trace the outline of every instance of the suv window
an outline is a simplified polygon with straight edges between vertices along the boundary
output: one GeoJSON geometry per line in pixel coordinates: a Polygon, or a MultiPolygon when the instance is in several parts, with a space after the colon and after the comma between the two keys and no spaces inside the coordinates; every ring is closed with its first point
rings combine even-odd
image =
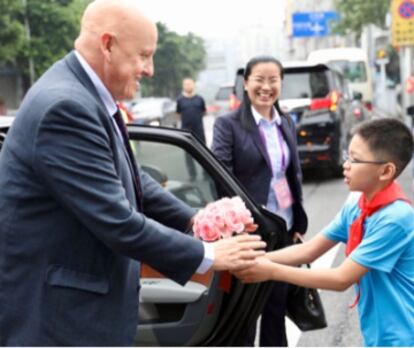
{"type": "Polygon", "coordinates": [[[347,82],[344,78],[339,72],[333,71],[332,72],[332,73],[334,81],[334,88],[341,93],[344,98],[348,99],[352,99],[351,92],[350,94],[349,88],[347,82]]]}
{"type": "Polygon", "coordinates": [[[286,70],[282,89],[281,99],[316,98],[322,98],[329,94],[329,84],[326,72],[324,71],[317,71],[303,72],[294,70],[290,71],[286,70]]]}
{"type": "Polygon", "coordinates": [[[229,86],[225,87],[220,87],[216,95],[215,99],[218,100],[229,100],[229,99],[233,92],[233,88],[232,86],[229,86]]]}
{"type": "Polygon", "coordinates": [[[208,203],[219,199],[213,180],[196,159],[184,150],[174,145],[156,142],[146,141],[131,140],[131,146],[134,152],[138,162],[144,170],[178,198],[194,208],[198,209],[203,207],[208,203]]]}
{"type": "Polygon", "coordinates": [[[364,62],[353,62],[345,60],[338,60],[336,61],[332,61],[327,64],[331,66],[340,70],[344,75],[348,81],[353,82],[367,82],[367,74],[364,62]]]}

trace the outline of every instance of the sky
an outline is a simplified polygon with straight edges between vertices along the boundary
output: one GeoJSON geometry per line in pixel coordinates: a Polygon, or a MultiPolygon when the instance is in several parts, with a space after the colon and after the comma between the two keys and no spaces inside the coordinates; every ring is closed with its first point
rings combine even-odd
{"type": "Polygon", "coordinates": [[[191,31],[196,34],[205,38],[216,37],[228,37],[234,35],[241,28],[253,24],[263,24],[267,26],[275,25],[283,20],[284,14],[284,0],[181,0],[138,0],[142,9],[152,20],[162,22],[167,25],[168,29],[183,35],[191,31]]]}

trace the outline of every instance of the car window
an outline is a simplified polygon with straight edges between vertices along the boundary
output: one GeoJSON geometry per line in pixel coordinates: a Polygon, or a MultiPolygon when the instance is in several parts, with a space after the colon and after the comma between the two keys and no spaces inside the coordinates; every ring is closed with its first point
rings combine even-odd
{"type": "Polygon", "coordinates": [[[340,74],[335,72],[334,75],[336,79],[336,85],[335,89],[340,92],[342,96],[346,99],[351,99],[351,94],[350,94],[347,82],[343,76],[343,75],[340,74]]]}
{"type": "Polygon", "coordinates": [[[332,71],[331,76],[332,76],[333,84],[333,88],[336,90],[342,91],[343,86],[342,85],[341,77],[340,76],[336,71],[332,71]]]}
{"type": "Polygon", "coordinates": [[[0,151],[2,147],[5,139],[6,135],[5,133],[1,133],[0,131],[0,151]]]}
{"type": "Polygon", "coordinates": [[[219,198],[216,187],[209,175],[198,162],[195,158],[186,152],[185,150],[174,145],[157,142],[131,140],[131,145],[135,154],[137,161],[145,171],[163,186],[181,200],[192,207],[196,209],[203,207],[208,203],[216,200],[219,198]]]}
{"type": "Polygon", "coordinates": [[[219,88],[219,89],[216,95],[215,99],[218,100],[229,100],[230,97],[233,92],[233,87],[231,86],[227,86],[229,87],[223,87],[219,88]]]}
{"type": "Polygon", "coordinates": [[[329,92],[329,83],[325,71],[310,71],[308,72],[288,72],[286,73],[283,81],[281,99],[315,98],[322,98],[326,96],[329,92]]]}
{"type": "Polygon", "coordinates": [[[236,97],[240,100],[242,100],[244,91],[244,79],[243,75],[244,71],[243,69],[239,69],[236,74],[235,87],[235,91],[236,97]]]}
{"type": "Polygon", "coordinates": [[[367,74],[364,62],[360,61],[356,62],[353,62],[345,60],[339,60],[337,61],[333,61],[329,62],[329,65],[333,66],[342,72],[348,81],[353,82],[367,82],[367,74]]]}

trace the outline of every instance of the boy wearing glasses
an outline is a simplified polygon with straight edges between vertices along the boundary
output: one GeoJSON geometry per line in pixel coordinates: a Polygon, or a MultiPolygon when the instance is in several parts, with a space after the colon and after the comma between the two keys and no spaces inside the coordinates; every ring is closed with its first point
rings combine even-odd
{"type": "Polygon", "coordinates": [[[386,118],[365,122],[356,129],[349,146],[349,152],[345,154],[343,167],[344,181],[351,191],[360,191],[362,196],[348,200],[332,222],[319,234],[307,242],[269,253],[253,267],[236,273],[243,282],[253,282],[275,280],[287,282],[301,286],[341,291],[345,291],[351,284],[356,284],[356,297],[353,306],[358,305],[362,334],[366,346],[414,346],[414,209],[395,180],[410,161],[413,153],[413,140],[410,130],[398,120],[386,118]],[[339,241],[346,244],[346,260],[335,269],[301,269],[293,266],[312,262],[337,244],[339,241]]]}

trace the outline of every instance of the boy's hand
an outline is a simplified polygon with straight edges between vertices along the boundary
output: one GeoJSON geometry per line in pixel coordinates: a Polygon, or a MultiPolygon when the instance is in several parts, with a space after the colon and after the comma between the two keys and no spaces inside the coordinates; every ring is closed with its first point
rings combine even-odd
{"type": "Polygon", "coordinates": [[[272,279],[272,270],[275,264],[266,257],[261,257],[256,259],[256,263],[252,266],[248,268],[238,271],[232,273],[244,283],[253,283],[258,282],[267,281],[272,279]]]}
{"type": "Polygon", "coordinates": [[[213,269],[217,271],[226,270],[234,271],[247,268],[256,264],[256,259],[265,255],[264,247],[265,249],[266,245],[259,235],[242,234],[234,237],[221,239],[210,244],[214,247],[214,252],[215,256],[213,265],[213,269]]]}

